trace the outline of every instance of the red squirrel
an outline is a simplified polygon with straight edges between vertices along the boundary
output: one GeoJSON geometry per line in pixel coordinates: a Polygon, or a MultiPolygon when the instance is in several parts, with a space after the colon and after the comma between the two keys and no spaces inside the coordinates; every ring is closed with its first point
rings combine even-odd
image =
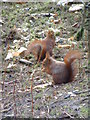
{"type": "Polygon", "coordinates": [[[46,52],[50,52],[49,53],[52,57],[52,51],[55,45],[55,39],[54,32],[51,30],[49,30],[47,34],[45,39],[43,40],[35,40],[31,43],[28,45],[27,49],[24,54],[25,57],[31,53],[35,56],[35,58],[39,61],[44,59],[46,55],[46,52]]]}
{"type": "Polygon", "coordinates": [[[80,53],[78,52],[80,51],[74,50],[73,51],[69,51],[64,58],[64,62],[58,61],[51,57],[47,51],[46,56],[47,57],[43,60],[42,67],[42,71],[47,73],[51,75],[52,75],[54,84],[60,84],[65,83],[72,82],[76,74],[76,70],[74,68],[74,64],[71,63],[73,63],[75,59],[80,59],[81,57],[80,53]]]}

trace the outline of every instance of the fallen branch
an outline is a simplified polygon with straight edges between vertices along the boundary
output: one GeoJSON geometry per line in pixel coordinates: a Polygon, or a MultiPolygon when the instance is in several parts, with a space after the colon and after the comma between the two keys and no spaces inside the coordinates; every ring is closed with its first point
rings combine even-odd
{"type": "Polygon", "coordinates": [[[25,59],[20,59],[19,62],[24,63],[28,65],[33,65],[33,63],[25,59]]]}
{"type": "Polygon", "coordinates": [[[37,14],[39,13],[33,13],[35,14],[31,14],[31,16],[35,16],[40,17],[38,16],[42,17],[40,16],[46,17],[50,17],[51,16],[55,17],[56,15],[57,14],[49,13],[43,13],[37,14]]]}
{"type": "Polygon", "coordinates": [[[11,110],[13,109],[11,108],[15,105],[13,104],[8,108],[0,111],[0,113],[7,112],[11,110]]]}
{"type": "Polygon", "coordinates": [[[72,116],[64,110],[64,113],[71,118],[75,118],[72,116]]]}
{"type": "MultiPolygon", "coordinates": [[[[4,82],[5,85],[13,84],[14,82],[19,83],[18,80],[14,80],[9,82],[4,82]]],[[[0,84],[3,85],[3,81],[1,81],[0,84]]]]}
{"type": "Polygon", "coordinates": [[[90,92],[90,88],[89,90],[79,91],[81,92],[75,91],[72,92],[77,95],[80,94],[88,92],[90,92]]]}
{"type": "Polygon", "coordinates": [[[40,88],[44,88],[53,84],[50,82],[49,83],[38,85],[33,88],[33,89],[40,88]]]}
{"type": "Polygon", "coordinates": [[[31,90],[32,102],[32,115],[34,115],[33,112],[33,79],[35,72],[35,70],[34,70],[31,75],[32,80],[31,83],[31,90]]]}
{"type": "Polygon", "coordinates": [[[72,47],[72,45],[66,45],[68,44],[64,45],[60,45],[59,43],[58,47],[60,48],[64,48],[68,49],[72,47]]]}
{"type": "Polygon", "coordinates": [[[80,100],[80,102],[82,102],[86,100],[89,100],[89,97],[86,97],[80,100]]]}

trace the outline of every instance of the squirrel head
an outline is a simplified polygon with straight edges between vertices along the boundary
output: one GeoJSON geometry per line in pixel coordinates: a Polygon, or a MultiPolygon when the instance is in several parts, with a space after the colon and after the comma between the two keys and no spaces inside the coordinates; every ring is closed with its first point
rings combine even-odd
{"type": "Polygon", "coordinates": [[[47,72],[47,73],[51,71],[49,71],[49,67],[51,63],[51,60],[50,55],[47,51],[45,59],[43,61],[42,66],[42,70],[43,72],[47,72]]]}
{"type": "Polygon", "coordinates": [[[49,30],[47,34],[47,37],[51,38],[55,38],[54,33],[54,31],[53,30],[49,30]]]}

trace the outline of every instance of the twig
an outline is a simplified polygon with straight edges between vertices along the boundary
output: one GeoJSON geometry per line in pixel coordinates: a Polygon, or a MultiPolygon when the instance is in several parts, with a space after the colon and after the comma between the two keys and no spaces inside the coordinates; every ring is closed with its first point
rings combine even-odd
{"type": "Polygon", "coordinates": [[[23,85],[21,83],[23,79],[22,74],[23,69],[21,65],[20,70],[20,77],[19,81],[20,85],[19,83],[19,88],[22,88],[23,90],[23,85]]]}
{"type": "Polygon", "coordinates": [[[19,62],[24,63],[27,65],[33,65],[33,63],[32,62],[25,59],[20,59],[19,62]]]}
{"type": "Polygon", "coordinates": [[[44,88],[48,86],[51,86],[52,84],[50,81],[49,83],[38,85],[33,88],[34,89],[40,88],[44,88]]]}
{"type": "MultiPolygon", "coordinates": [[[[15,82],[19,83],[18,80],[12,80],[14,81],[4,82],[4,86],[5,85],[13,84],[15,82]]],[[[0,81],[0,84],[3,85],[3,81],[0,81]]]]}
{"type": "Polygon", "coordinates": [[[77,95],[80,94],[88,92],[90,92],[90,89],[82,91],[79,92],[75,91],[72,92],[77,95]]]}
{"type": "Polygon", "coordinates": [[[73,117],[68,113],[64,110],[64,113],[71,118],[75,118],[73,117]]]}
{"type": "Polygon", "coordinates": [[[16,102],[15,91],[16,87],[16,83],[17,82],[13,83],[13,94],[14,104],[13,108],[14,106],[14,117],[16,117],[17,111],[16,106],[16,102]]]}
{"type": "Polygon", "coordinates": [[[6,102],[4,106],[4,109],[8,108],[13,105],[14,105],[13,102],[6,102]]]}
{"type": "Polygon", "coordinates": [[[5,109],[4,108],[1,112],[0,110],[1,113],[10,111],[14,105],[13,103],[9,108],[5,109]]]}
{"type": "Polygon", "coordinates": [[[86,97],[82,99],[81,100],[80,102],[87,100],[89,100],[89,97],[86,97]]]}
{"type": "MultiPolygon", "coordinates": [[[[5,90],[4,92],[5,84],[6,72],[6,68],[7,68],[5,64],[5,69],[4,70],[5,72],[2,78],[2,84],[3,82],[2,87],[2,103],[1,101],[2,106],[2,110],[4,110],[4,94],[5,90]]],[[[4,65],[2,61],[2,68],[4,68],[4,65]]],[[[2,112],[1,111],[1,113],[2,113],[2,112]]]]}
{"type": "Polygon", "coordinates": [[[51,13],[39,13],[41,14],[33,13],[35,14],[31,14],[31,16],[39,16],[42,17],[40,16],[46,17],[55,16],[55,14],[51,13]]]}
{"type": "Polygon", "coordinates": [[[73,119],[75,117],[72,116],[64,110],[63,109],[61,106],[61,111],[63,111],[63,113],[64,113],[68,116],[73,119]]]}
{"type": "Polygon", "coordinates": [[[33,79],[35,71],[36,70],[34,70],[31,75],[32,80],[31,83],[31,90],[32,102],[32,116],[33,114],[33,79]]]}

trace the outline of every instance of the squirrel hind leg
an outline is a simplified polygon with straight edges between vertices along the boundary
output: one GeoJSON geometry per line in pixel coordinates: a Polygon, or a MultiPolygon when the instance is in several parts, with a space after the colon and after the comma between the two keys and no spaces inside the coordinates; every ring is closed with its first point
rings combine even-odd
{"type": "Polygon", "coordinates": [[[74,81],[76,74],[77,76],[78,70],[77,60],[75,60],[71,65],[72,72],[69,82],[70,82],[74,81]]]}
{"type": "Polygon", "coordinates": [[[41,51],[38,57],[38,62],[43,61],[45,59],[46,55],[46,53],[41,50],[41,51]]]}
{"type": "Polygon", "coordinates": [[[38,47],[37,58],[37,59],[39,63],[41,59],[42,61],[43,51],[42,46],[40,46],[38,47]]]}
{"type": "Polygon", "coordinates": [[[52,51],[49,51],[50,56],[54,55],[52,53],[52,51]]]}
{"type": "Polygon", "coordinates": [[[46,56],[46,52],[44,52],[44,53],[41,57],[41,61],[43,61],[44,60],[46,56]]]}

